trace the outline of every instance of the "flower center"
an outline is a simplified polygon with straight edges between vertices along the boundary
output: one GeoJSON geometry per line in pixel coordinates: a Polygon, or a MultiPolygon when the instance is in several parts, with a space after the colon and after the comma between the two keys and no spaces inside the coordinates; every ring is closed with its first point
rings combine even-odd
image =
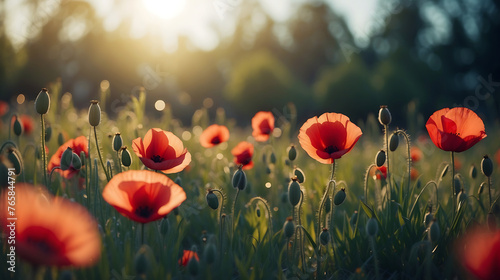
{"type": "Polygon", "coordinates": [[[157,163],[162,162],[164,160],[161,156],[157,155],[155,155],[151,157],[151,161],[152,160],[157,163]]]}
{"type": "Polygon", "coordinates": [[[212,138],[211,143],[214,144],[220,144],[221,142],[220,138],[218,137],[220,136],[214,136],[216,137],[212,138]]]}
{"type": "Polygon", "coordinates": [[[324,149],[324,153],[325,152],[329,154],[331,154],[340,150],[336,147],[332,145],[329,146],[324,149]]]}
{"type": "Polygon", "coordinates": [[[153,213],[153,209],[147,206],[140,206],[135,210],[135,214],[139,216],[140,217],[145,218],[149,218],[153,213]]]}
{"type": "Polygon", "coordinates": [[[27,243],[37,248],[41,251],[49,255],[56,253],[56,251],[54,247],[50,243],[45,240],[42,240],[38,238],[28,237],[27,239],[27,243]]]}

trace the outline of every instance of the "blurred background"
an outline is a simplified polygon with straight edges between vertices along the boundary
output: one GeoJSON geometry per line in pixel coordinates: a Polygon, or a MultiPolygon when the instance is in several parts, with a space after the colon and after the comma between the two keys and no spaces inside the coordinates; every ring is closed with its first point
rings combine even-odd
{"type": "Polygon", "coordinates": [[[228,115],[247,125],[254,112],[271,109],[276,115],[295,109],[288,104],[294,103],[300,120],[328,111],[345,113],[354,121],[365,120],[368,114],[378,112],[379,105],[388,105],[398,126],[423,125],[432,112],[443,107],[463,106],[474,110],[487,122],[497,121],[500,110],[500,12],[500,0],[333,0],[316,1],[296,0],[117,0],[113,1],[17,0],[2,0],[0,6],[0,98],[15,104],[33,100],[41,88],[60,82],[63,92],[70,92],[77,107],[88,108],[89,100],[108,96],[105,110],[110,114],[117,113],[130,98],[144,89],[147,93],[147,103],[152,114],[158,114],[168,105],[175,116],[188,122],[196,109],[204,106],[213,112],[222,106],[228,115]]]}

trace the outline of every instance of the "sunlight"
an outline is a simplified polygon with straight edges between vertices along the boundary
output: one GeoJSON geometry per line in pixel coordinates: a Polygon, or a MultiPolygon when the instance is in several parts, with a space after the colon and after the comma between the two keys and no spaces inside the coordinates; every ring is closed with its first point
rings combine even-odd
{"type": "Polygon", "coordinates": [[[160,18],[165,19],[172,19],[178,16],[182,12],[186,5],[186,0],[142,0],[144,6],[147,11],[152,14],[160,18]]]}

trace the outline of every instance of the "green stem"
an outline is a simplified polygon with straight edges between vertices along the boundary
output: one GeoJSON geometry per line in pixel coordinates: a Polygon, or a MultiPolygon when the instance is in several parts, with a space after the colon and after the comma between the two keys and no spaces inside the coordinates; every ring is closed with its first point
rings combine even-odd
{"type": "Polygon", "coordinates": [[[120,156],[119,151],[116,152],[117,156],[117,160],[118,170],[120,174],[122,171],[122,166],[120,156]]]}
{"type": "Polygon", "coordinates": [[[379,262],[375,246],[375,242],[374,237],[370,236],[369,239],[370,246],[373,252],[374,264],[375,268],[376,278],[378,280],[380,279],[379,264],[379,262]]]}
{"type": "Polygon", "coordinates": [[[96,126],[94,126],[94,133],[96,145],[96,149],[97,149],[100,161],[104,172],[106,176],[108,183],[111,179],[106,169],[106,166],[104,164],[101,153],[99,146],[97,134],[96,130],[96,126]]]}
{"type": "Polygon", "coordinates": [[[219,243],[220,248],[219,248],[221,258],[222,256],[222,251],[223,233],[223,226],[222,215],[224,204],[224,197],[223,192],[217,189],[213,189],[212,191],[215,192],[219,193],[219,194],[221,197],[221,205],[219,209],[219,217],[220,235],[220,245],[219,243]]]}
{"type": "Polygon", "coordinates": [[[384,125],[385,143],[386,152],[387,170],[387,184],[389,192],[388,199],[391,200],[392,196],[391,180],[390,175],[391,175],[390,170],[390,157],[389,140],[388,129],[388,125],[384,125]]]}
{"type": "Polygon", "coordinates": [[[489,202],[489,207],[491,213],[492,203],[491,188],[491,176],[487,177],[488,186],[489,202]]]}
{"type": "Polygon", "coordinates": [[[266,200],[261,197],[254,197],[248,202],[246,206],[252,205],[251,204],[252,202],[257,200],[261,202],[265,206],[266,210],[268,213],[268,218],[269,226],[268,224],[269,230],[268,228],[269,234],[269,240],[271,255],[271,259],[275,259],[273,257],[273,252],[272,239],[273,235],[272,222],[272,213],[268,204],[266,200]]]}
{"type": "MultiPolygon", "coordinates": [[[[305,273],[305,257],[304,242],[304,238],[303,233],[304,232],[300,231],[300,249],[302,261],[303,265],[302,264],[303,270],[305,273]]],[[[301,208],[303,203],[304,195],[303,191],[301,189],[301,198],[300,203],[298,209],[298,225],[302,226],[301,221],[301,208]]]]}
{"type": "Polygon", "coordinates": [[[455,185],[455,178],[454,180],[455,174],[454,156],[454,152],[452,150],[451,153],[451,164],[452,174],[451,172],[452,178],[452,185],[451,183],[452,189],[452,203],[453,213],[453,217],[455,217],[456,208],[455,210],[456,204],[455,185]]]}
{"type": "Polygon", "coordinates": [[[44,114],[40,115],[41,119],[41,123],[42,127],[41,136],[42,142],[41,147],[43,166],[44,182],[47,187],[48,187],[47,174],[46,160],[45,141],[45,124],[43,116],[43,115],[44,114]]]}
{"type": "Polygon", "coordinates": [[[408,134],[402,130],[397,130],[396,132],[404,136],[407,146],[407,154],[408,178],[408,182],[407,195],[409,195],[410,186],[411,182],[411,144],[410,139],[408,134]]]}
{"type": "Polygon", "coordinates": [[[231,223],[232,234],[233,240],[234,238],[235,224],[234,224],[236,212],[235,214],[235,207],[236,201],[238,197],[240,190],[238,187],[237,192],[235,198],[233,202],[231,213],[232,213],[232,225],[231,223]]]}
{"type": "MultiPolygon", "coordinates": [[[[53,168],[52,169],[49,176],[48,180],[48,184],[46,184],[47,187],[50,191],[51,180],[53,172],[57,169],[61,169],[60,166],[57,166],[53,168]]],[[[56,190],[54,190],[54,194],[56,194],[56,190]]]]}
{"type": "Polygon", "coordinates": [[[144,245],[144,223],[141,223],[141,245],[144,245]]]}
{"type": "Polygon", "coordinates": [[[333,180],[335,168],[335,162],[333,162],[332,165],[332,169],[330,179],[327,185],[327,187],[320,203],[320,207],[318,211],[318,219],[317,236],[317,240],[319,243],[319,238],[321,231],[321,224],[323,208],[330,191],[330,187],[333,182],[334,187],[335,189],[335,181],[333,180]]]}

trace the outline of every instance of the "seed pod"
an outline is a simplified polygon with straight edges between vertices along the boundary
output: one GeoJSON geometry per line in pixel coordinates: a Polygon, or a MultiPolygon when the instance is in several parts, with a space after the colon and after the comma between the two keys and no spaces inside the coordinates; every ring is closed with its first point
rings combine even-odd
{"type": "Polygon", "coordinates": [[[58,145],[60,146],[64,144],[64,137],[62,133],[60,132],[58,135],[58,145]]]}
{"type": "Polygon", "coordinates": [[[123,166],[127,167],[131,166],[132,162],[132,160],[131,155],[126,146],[124,146],[123,148],[122,146],[121,158],[121,162],[123,166]]]}
{"type": "Polygon", "coordinates": [[[471,165],[469,173],[469,177],[470,175],[471,179],[475,179],[477,176],[477,167],[476,169],[475,165],[471,165]]]}
{"type": "Polygon", "coordinates": [[[23,128],[16,114],[15,116],[15,120],[13,125],[13,129],[14,133],[16,136],[20,136],[22,134],[23,130],[23,128]]]}
{"type": "Polygon", "coordinates": [[[272,152],[270,156],[270,162],[273,164],[277,163],[276,162],[276,156],[274,152],[272,152]]]}
{"type": "Polygon", "coordinates": [[[428,233],[428,237],[431,242],[436,242],[439,240],[440,234],[440,228],[436,220],[435,220],[431,222],[428,233]]]}
{"type": "Polygon", "coordinates": [[[120,150],[123,144],[123,141],[120,133],[118,132],[114,134],[113,141],[113,150],[117,152],[120,150]]]}
{"type": "Polygon", "coordinates": [[[394,151],[398,148],[399,144],[399,135],[397,133],[393,133],[390,138],[389,141],[389,147],[390,151],[394,151]]]}
{"type": "Polygon", "coordinates": [[[301,192],[300,185],[297,181],[295,177],[294,177],[290,183],[288,189],[289,200],[293,207],[294,205],[294,207],[300,202],[301,196],[301,192]]]}
{"type": "Polygon", "coordinates": [[[160,233],[164,236],[168,233],[170,225],[169,226],[169,222],[166,216],[161,220],[160,227],[160,233]]]}
{"type": "Polygon", "coordinates": [[[495,215],[491,212],[489,212],[487,216],[487,223],[488,227],[491,231],[495,231],[496,229],[496,219],[495,215]]]}
{"type": "Polygon", "coordinates": [[[383,125],[387,125],[391,123],[392,118],[391,114],[387,107],[387,106],[383,105],[385,106],[380,106],[380,108],[378,118],[379,122],[383,125]]]}
{"type": "Polygon", "coordinates": [[[300,183],[304,183],[306,178],[304,173],[303,172],[300,168],[295,168],[294,171],[294,176],[298,177],[297,178],[297,181],[300,183]]]}
{"type": "Polygon", "coordinates": [[[89,124],[94,127],[99,125],[101,120],[101,109],[99,105],[97,100],[92,100],[90,105],[88,114],[89,124]]]}
{"type": "Polygon", "coordinates": [[[479,187],[478,191],[478,195],[482,194],[483,191],[486,185],[486,182],[482,182],[479,187]]]}
{"type": "Polygon", "coordinates": [[[427,227],[429,227],[430,224],[434,218],[432,213],[428,212],[424,217],[424,225],[427,227]]]}
{"type": "Polygon", "coordinates": [[[330,239],[330,235],[327,228],[324,228],[321,233],[320,236],[320,243],[324,246],[325,246],[329,243],[330,239]]]}
{"type": "Polygon", "coordinates": [[[72,167],[77,170],[80,170],[82,166],[82,163],[80,158],[77,154],[73,152],[72,155],[72,167]]]}
{"type": "Polygon", "coordinates": [[[354,227],[356,224],[358,217],[358,213],[356,210],[351,217],[350,221],[351,227],[351,228],[355,228],[354,227]]]}
{"type": "Polygon", "coordinates": [[[491,159],[486,155],[485,155],[482,160],[481,163],[481,170],[483,174],[487,177],[489,177],[492,175],[493,169],[493,164],[491,159]]]}
{"type": "Polygon", "coordinates": [[[293,218],[289,216],[284,224],[284,228],[283,229],[285,237],[288,239],[292,237],[295,231],[295,226],[293,222],[293,218]]]}
{"type": "Polygon", "coordinates": [[[386,154],[384,150],[381,150],[376,154],[375,161],[376,164],[378,168],[379,167],[383,166],[386,160],[386,154]]]}
{"type": "Polygon", "coordinates": [[[370,218],[367,223],[366,226],[366,231],[369,237],[374,237],[377,235],[378,231],[378,223],[376,219],[374,218],[370,218]]]}
{"type": "Polygon", "coordinates": [[[68,147],[67,148],[63,153],[61,157],[60,163],[60,167],[63,171],[67,170],[71,167],[73,158],[73,153],[72,148],[68,147]]]}
{"type": "Polygon", "coordinates": [[[45,141],[48,142],[50,141],[52,134],[52,128],[51,126],[47,126],[45,132],[45,141]]]}
{"type": "Polygon", "coordinates": [[[260,219],[261,215],[261,211],[259,206],[257,204],[256,209],[256,213],[257,217],[259,217],[260,219]]]}
{"type": "Polygon", "coordinates": [[[214,210],[218,209],[219,205],[219,203],[217,195],[211,190],[209,190],[206,196],[206,199],[208,206],[214,210]]]}
{"type": "Polygon", "coordinates": [[[237,188],[241,190],[244,190],[246,186],[247,182],[247,180],[245,172],[239,167],[235,172],[232,179],[232,184],[234,188],[237,188]]]}
{"type": "Polygon", "coordinates": [[[47,113],[50,107],[50,98],[48,92],[48,90],[46,88],[42,88],[42,89],[37,96],[35,100],[35,108],[38,114],[42,115],[47,113]]]}
{"type": "Polygon", "coordinates": [[[204,253],[204,257],[205,261],[207,264],[211,264],[215,262],[216,256],[216,250],[217,252],[215,245],[211,242],[209,242],[205,248],[204,253]]]}
{"type": "Polygon", "coordinates": [[[14,170],[15,175],[19,175],[23,170],[24,169],[24,165],[21,154],[20,153],[16,148],[9,148],[7,158],[12,164],[15,170],[15,172],[14,170]]]}
{"type": "Polygon", "coordinates": [[[327,197],[325,201],[325,212],[328,214],[331,210],[331,201],[330,197],[327,197]]]}
{"type": "Polygon", "coordinates": [[[297,155],[297,151],[294,145],[293,144],[289,146],[287,150],[288,155],[288,159],[291,161],[294,161],[296,159],[297,155]]]}
{"type": "Polygon", "coordinates": [[[345,188],[341,188],[341,190],[337,192],[334,198],[334,204],[337,206],[343,203],[346,197],[345,188]]]}

